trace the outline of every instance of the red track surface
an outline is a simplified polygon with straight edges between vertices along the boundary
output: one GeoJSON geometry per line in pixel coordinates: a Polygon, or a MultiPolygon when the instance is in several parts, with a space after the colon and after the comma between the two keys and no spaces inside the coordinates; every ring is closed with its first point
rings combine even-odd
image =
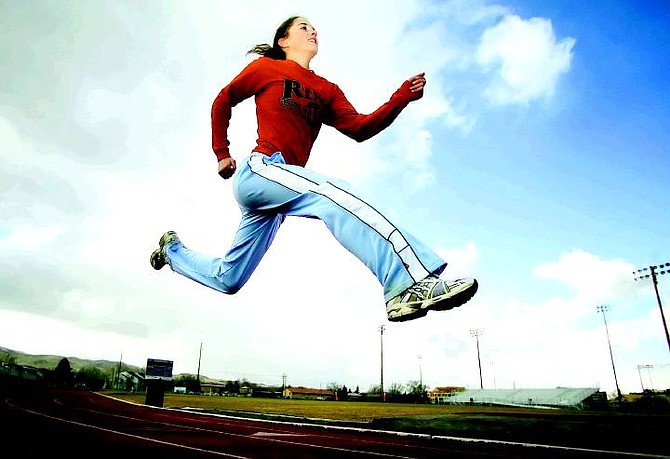
{"type": "Polygon", "coordinates": [[[247,458],[417,458],[573,458],[662,457],[571,449],[409,434],[264,421],[194,413],[127,403],[92,392],[64,391],[40,391],[5,397],[0,405],[0,419],[3,435],[13,445],[16,458],[41,457],[45,454],[65,454],[67,458],[126,457],[177,458],[182,459],[212,457],[247,458]]]}

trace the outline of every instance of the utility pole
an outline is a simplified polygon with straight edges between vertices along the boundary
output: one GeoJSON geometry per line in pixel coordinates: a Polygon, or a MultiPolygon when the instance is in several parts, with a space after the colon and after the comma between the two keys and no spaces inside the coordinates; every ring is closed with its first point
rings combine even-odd
{"type": "Polygon", "coordinates": [[[380,399],[383,403],[385,401],[384,382],[384,362],[383,341],[383,337],[385,329],[385,325],[379,325],[380,336],[381,362],[380,369],[381,367],[380,390],[380,399]]]}
{"type": "Polygon", "coordinates": [[[480,384],[480,388],[483,389],[483,384],[482,371],[480,353],[479,337],[483,334],[484,329],[471,329],[470,332],[471,336],[475,337],[476,341],[477,349],[477,353],[479,370],[480,384]]]}
{"type": "Polygon", "coordinates": [[[418,358],[420,374],[420,387],[423,393],[423,388],[422,369],[422,357],[423,356],[419,355],[416,357],[418,358]]]}
{"type": "Polygon", "coordinates": [[[608,326],[605,312],[609,309],[609,305],[605,304],[597,305],[597,311],[602,313],[606,330],[608,344],[611,361],[615,382],[617,393],[617,399],[620,403],[622,400],[622,396],[621,392],[619,388],[618,382],[613,356],[611,344],[608,330],[608,326]]]}
{"type": "Polygon", "coordinates": [[[647,268],[638,269],[637,271],[633,272],[635,281],[648,278],[652,278],[652,283],[654,288],[660,312],[666,338],[669,351],[670,349],[670,335],[666,321],[658,288],[658,284],[657,275],[670,274],[670,261],[656,266],[650,266],[647,268]],[[657,269],[661,269],[657,274],[657,269]],[[648,270],[650,274],[646,274],[648,270]]]}
{"type": "Polygon", "coordinates": [[[200,345],[198,364],[197,371],[197,380],[199,386],[200,384],[200,372],[201,364],[202,346],[202,341],[200,345]]]}
{"type": "Polygon", "coordinates": [[[493,383],[494,389],[497,389],[496,378],[495,374],[494,361],[490,361],[492,373],[493,379],[493,383]]]}
{"type": "Polygon", "coordinates": [[[643,381],[641,374],[641,369],[647,369],[648,374],[650,382],[651,390],[653,390],[653,383],[651,379],[651,375],[650,370],[655,366],[653,365],[637,365],[638,375],[639,375],[642,391],[644,394],[645,389],[643,381]]]}
{"type": "Polygon", "coordinates": [[[421,355],[417,355],[419,366],[419,372],[420,376],[419,380],[420,396],[420,401],[423,402],[425,398],[425,393],[426,393],[425,389],[423,385],[422,366],[422,357],[421,355]]]}
{"type": "Polygon", "coordinates": [[[282,374],[282,397],[286,397],[286,384],[287,376],[284,372],[284,374],[282,374]]]}
{"type": "Polygon", "coordinates": [[[121,353],[118,367],[117,372],[115,388],[117,389],[119,388],[120,380],[120,376],[122,360],[122,353],[121,353]]]}

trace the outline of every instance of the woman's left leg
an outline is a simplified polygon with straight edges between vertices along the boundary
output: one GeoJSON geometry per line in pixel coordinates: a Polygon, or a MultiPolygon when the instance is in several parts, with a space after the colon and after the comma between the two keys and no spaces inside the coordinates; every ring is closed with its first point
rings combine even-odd
{"type": "Polygon", "coordinates": [[[272,194],[271,187],[278,187],[292,192],[293,196],[274,210],[282,214],[302,217],[317,218],[323,221],[337,240],[368,267],[376,276],[383,288],[385,300],[391,299],[431,274],[439,275],[448,264],[424,244],[409,233],[398,228],[383,214],[355,194],[348,185],[301,167],[284,164],[282,155],[276,154],[270,158],[258,156],[250,161],[250,169],[264,184],[264,191],[272,194]]]}

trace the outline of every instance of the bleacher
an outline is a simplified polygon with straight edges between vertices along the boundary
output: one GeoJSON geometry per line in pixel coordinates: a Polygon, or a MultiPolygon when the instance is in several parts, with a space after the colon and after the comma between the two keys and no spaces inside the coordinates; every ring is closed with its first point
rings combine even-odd
{"type": "Polygon", "coordinates": [[[590,404],[601,402],[606,396],[596,388],[577,388],[559,387],[552,389],[488,389],[466,390],[450,394],[437,399],[435,403],[444,404],[468,404],[534,407],[559,408],[576,408],[580,409],[590,404]]]}

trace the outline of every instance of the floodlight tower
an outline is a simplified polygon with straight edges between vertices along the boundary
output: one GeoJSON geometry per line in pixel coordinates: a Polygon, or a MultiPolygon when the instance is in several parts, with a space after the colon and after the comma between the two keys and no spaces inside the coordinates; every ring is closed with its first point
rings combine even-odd
{"type": "Polygon", "coordinates": [[[619,388],[618,382],[613,356],[608,329],[605,311],[609,310],[609,305],[605,304],[597,305],[597,311],[602,313],[606,330],[608,344],[611,361],[615,382],[617,393],[617,399],[620,403],[622,400],[622,396],[621,392],[619,388]]]}
{"type": "Polygon", "coordinates": [[[476,341],[477,349],[478,364],[479,368],[480,384],[480,388],[483,389],[483,384],[482,371],[480,353],[479,338],[483,333],[484,329],[471,329],[470,332],[471,336],[475,337],[476,341]]]}
{"type": "Polygon", "coordinates": [[[659,308],[669,350],[670,350],[670,335],[664,314],[661,300],[658,289],[658,284],[657,275],[670,274],[670,261],[656,266],[650,266],[647,268],[638,269],[637,271],[633,272],[635,281],[648,278],[651,278],[654,288],[659,308]],[[657,269],[661,269],[657,274],[657,269]]]}
{"type": "Polygon", "coordinates": [[[381,362],[380,368],[381,368],[380,391],[380,399],[382,402],[385,401],[384,390],[384,361],[383,342],[383,338],[385,327],[385,325],[379,325],[380,336],[381,362]]]}

